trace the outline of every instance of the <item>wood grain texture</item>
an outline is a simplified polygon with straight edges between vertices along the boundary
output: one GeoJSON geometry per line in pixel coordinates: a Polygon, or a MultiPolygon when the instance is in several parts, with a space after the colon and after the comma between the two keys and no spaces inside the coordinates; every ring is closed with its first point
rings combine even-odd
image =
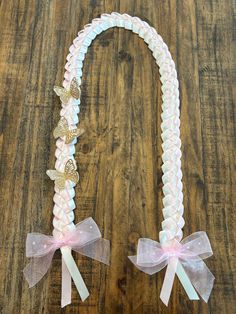
{"type": "Polygon", "coordinates": [[[236,260],[235,215],[236,178],[235,173],[235,80],[235,6],[231,0],[171,0],[167,1],[141,0],[114,1],[110,0],[93,0],[89,1],[61,0],[1,0],[0,5],[0,202],[2,229],[0,235],[0,312],[4,314],[65,313],[95,314],[112,313],[150,314],[155,313],[234,313],[236,308],[235,277],[236,260]],[[181,127],[184,198],[186,224],[184,231],[185,236],[199,230],[207,230],[215,255],[207,260],[207,264],[217,278],[208,304],[188,300],[180,284],[176,279],[168,309],[161,303],[159,296],[165,271],[150,277],[139,271],[128,261],[127,256],[135,253],[137,241],[140,236],[157,239],[162,220],[161,145],[160,131],[161,93],[158,69],[151,54],[143,40],[129,31],[115,28],[110,29],[98,36],[89,49],[84,64],[80,124],[86,131],[77,145],[76,159],[78,163],[81,179],[76,191],[76,222],[92,215],[101,228],[105,238],[110,239],[112,244],[111,266],[107,267],[77,254],[75,258],[91,293],[89,299],[81,303],[74,287],[72,305],[60,310],[61,276],[61,255],[56,252],[50,272],[35,288],[29,290],[21,272],[27,262],[25,255],[25,244],[26,234],[31,231],[50,234],[52,229],[53,184],[44,173],[54,165],[55,140],[51,134],[59,118],[60,102],[52,90],[54,83],[60,84],[63,78],[65,59],[72,41],[83,26],[102,13],[114,11],[138,16],[155,27],[168,46],[176,63],[180,84],[181,108],[181,127]]]}

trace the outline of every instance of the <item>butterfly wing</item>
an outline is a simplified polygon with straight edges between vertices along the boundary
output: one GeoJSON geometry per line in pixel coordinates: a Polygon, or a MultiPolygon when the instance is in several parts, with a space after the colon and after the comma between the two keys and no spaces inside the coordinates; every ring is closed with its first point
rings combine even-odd
{"type": "Polygon", "coordinates": [[[80,94],[81,94],[77,79],[74,77],[71,82],[70,87],[70,93],[73,98],[78,99],[80,98],[80,94]]]}
{"type": "Polygon", "coordinates": [[[77,171],[76,170],[75,164],[74,163],[72,159],[69,159],[66,164],[65,167],[65,175],[66,179],[73,181],[75,183],[77,183],[79,180],[79,175],[77,171]]]}
{"type": "Polygon", "coordinates": [[[68,144],[72,142],[74,138],[81,136],[85,131],[84,130],[84,129],[75,129],[67,131],[65,143],[68,144]]]}
{"type": "Polygon", "coordinates": [[[60,177],[58,177],[55,181],[55,186],[59,189],[61,190],[65,188],[65,182],[66,180],[64,175],[60,177]]]}
{"type": "Polygon", "coordinates": [[[68,103],[69,100],[71,95],[70,96],[70,92],[65,89],[65,88],[57,86],[54,86],[54,90],[56,94],[60,97],[60,99],[64,104],[68,103]]]}
{"type": "Polygon", "coordinates": [[[63,136],[67,134],[68,130],[68,123],[66,119],[67,118],[62,117],[59,122],[57,127],[54,129],[53,134],[54,138],[62,137],[63,136]]]}
{"type": "Polygon", "coordinates": [[[55,185],[57,188],[62,189],[65,187],[65,177],[64,173],[62,173],[56,170],[47,170],[46,173],[50,178],[50,179],[55,181],[55,185]]]}

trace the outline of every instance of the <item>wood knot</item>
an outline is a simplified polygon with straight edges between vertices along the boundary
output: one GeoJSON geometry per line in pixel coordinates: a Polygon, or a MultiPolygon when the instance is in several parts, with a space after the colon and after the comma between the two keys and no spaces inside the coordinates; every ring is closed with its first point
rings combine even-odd
{"type": "Polygon", "coordinates": [[[130,62],[132,58],[132,56],[127,52],[123,50],[122,50],[118,52],[118,60],[121,61],[125,61],[130,62]]]}
{"type": "Polygon", "coordinates": [[[91,150],[91,148],[89,144],[85,143],[84,145],[83,143],[81,150],[83,154],[86,154],[90,152],[91,150]]]}
{"type": "Polygon", "coordinates": [[[124,277],[122,278],[117,280],[117,285],[120,291],[124,294],[125,294],[126,290],[126,277],[124,277]]]}
{"type": "Polygon", "coordinates": [[[129,243],[133,244],[137,243],[138,239],[140,238],[140,234],[136,232],[131,232],[129,235],[128,239],[129,243]]]}

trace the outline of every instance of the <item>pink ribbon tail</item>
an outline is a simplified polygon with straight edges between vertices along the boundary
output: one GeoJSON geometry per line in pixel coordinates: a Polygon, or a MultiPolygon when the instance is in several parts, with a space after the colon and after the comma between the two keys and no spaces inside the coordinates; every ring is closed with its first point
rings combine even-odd
{"type": "Polygon", "coordinates": [[[185,259],[186,260],[181,260],[181,264],[184,270],[190,281],[196,290],[203,300],[207,303],[210,296],[211,292],[212,291],[215,278],[207,266],[201,258],[197,257],[196,256],[194,261],[193,261],[185,259]]]}
{"type": "Polygon", "coordinates": [[[43,277],[47,272],[50,267],[52,260],[54,254],[56,249],[51,242],[52,237],[41,234],[35,233],[28,233],[26,241],[26,256],[31,258],[30,263],[24,268],[23,272],[26,279],[28,283],[30,288],[37,284],[43,277]]]}

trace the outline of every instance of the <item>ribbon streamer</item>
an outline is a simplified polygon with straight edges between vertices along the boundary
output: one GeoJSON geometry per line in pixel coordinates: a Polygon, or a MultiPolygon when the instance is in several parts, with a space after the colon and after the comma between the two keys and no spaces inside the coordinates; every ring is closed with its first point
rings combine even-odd
{"type": "Polygon", "coordinates": [[[29,284],[30,288],[37,284],[47,272],[50,266],[55,251],[60,248],[62,255],[62,290],[61,303],[62,307],[71,303],[71,276],[83,302],[89,295],[89,293],[81,275],[71,254],[71,249],[83,255],[103,263],[109,265],[110,251],[110,242],[102,237],[99,229],[94,220],[90,217],[82,221],[75,226],[75,230],[64,235],[63,238],[57,239],[53,237],[38,233],[30,233],[27,235],[26,246],[26,256],[32,259],[30,262],[23,270],[24,275],[29,284]]]}
{"type": "Polygon", "coordinates": [[[213,253],[209,240],[205,232],[199,231],[189,236],[180,242],[174,240],[170,245],[166,246],[161,245],[160,243],[146,238],[140,238],[138,242],[137,255],[128,257],[132,263],[140,270],[150,275],[154,274],[167,266],[167,268],[160,296],[160,298],[167,307],[173,285],[175,274],[176,273],[188,296],[192,300],[199,300],[196,290],[206,303],[209,299],[215,278],[206,265],[202,260],[210,257],[213,253]]]}

